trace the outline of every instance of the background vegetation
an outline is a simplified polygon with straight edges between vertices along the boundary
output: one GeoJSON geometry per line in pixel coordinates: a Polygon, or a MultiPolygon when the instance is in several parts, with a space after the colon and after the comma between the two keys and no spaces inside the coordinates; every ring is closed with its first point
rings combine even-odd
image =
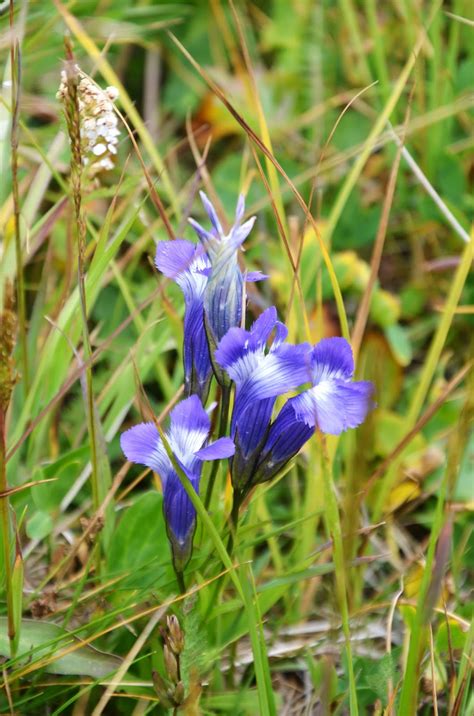
{"type": "MultiPolygon", "coordinates": [[[[245,714],[412,713],[469,714],[474,706],[469,687],[472,653],[473,475],[467,440],[474,406],[470,365],[474,287],[470,281],[474,162],[474,20],[470,1],[336,0],[174,2],[87,0],[66,2],[30,2],[0,3],[0,304],[2,311],[0,358],[0,457],[2,537],[11,558],[2,564],[0,653],[4,656],[0,712],[20,714],[138,714],[167,712],[152,684],[152,671],[168,679],[160,630],[166,615],[177,614],[186,635],[180,666],[187,696],[182,713],[245,714]],[[259,488],[251,500],[236,549],[232,582],[208,526],[200,522],[187,575],[188,597],[178,597],[162,518],[160,486],[155,476],[125,463],[118,444],[121,430],[153,412],[160,417],[182,385],[182,301],[179,291],[153,269],[154,244],[169,234],[192,237],[185,218],[202,215],[196,192],[203,186],[229,221],[239,192],[247,193],[247,211],[259,217],[247,247],[246,262],[271,276],[249,294],[249,319],[274,302],[289,326],[292,341],[341,334],[347,324],[357,358],[357,377],[375,381],[378,407],[360,429],[327,442],[332,474],[324,474],[316,439],[279,483],[259,488]],[[102,86],[116,85],[124,119],[116,168],[83,186],[87,239],[85,256],[88,341],[85,336],[77,278],[77,247],[65,124],[57,93],[67,31],[79,66],[102,86]],[[91,368],[98,468],[96,490],[92,490],[87,415],[92,415],[81,378],[91,368]],[[14,329],[16,384],[10,401],[9,337],[14,329]],[[333,268],[345,304],[336,304],[327,265],[333,268]],[[7,610],[14,623],[13,658],[8,637],[7,610]],[[15,285],[16,305],[8,297],[9,282],[15,285]],[[397,136],[407,147],[400,156],[397,136]]],[[[223,538],[230,488],[223,474],[210,517],[223,538]]]]}

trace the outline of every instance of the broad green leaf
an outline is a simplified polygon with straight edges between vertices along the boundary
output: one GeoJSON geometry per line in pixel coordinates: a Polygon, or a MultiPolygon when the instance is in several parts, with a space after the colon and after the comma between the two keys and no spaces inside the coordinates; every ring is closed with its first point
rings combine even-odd
{"type": "MultiPolygon", "coordinates": [[[[24,665],[44,660],[46,672],[55,674],[89,676],[95,679],[101,679],[114,672],[120,665],[121,659],[111,654],[101,652],[89,645],[80,646],[81,641],[57,625],[43,621],[24,619],[22,625],[18,648],[17,663],[24,665]],[[72,646],[78,647],[68,653],[61,656],[61,651],[72,646]]],[[[0,617],[0,655],[9,656],[9,645],[7,631],[7,617],[0,617]]]]}

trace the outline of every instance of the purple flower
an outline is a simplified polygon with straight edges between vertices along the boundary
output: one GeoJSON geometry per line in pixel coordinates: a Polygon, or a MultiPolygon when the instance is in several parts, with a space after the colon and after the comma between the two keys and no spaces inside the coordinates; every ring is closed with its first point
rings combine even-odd
{"type": "MultiPolygon", "coordinates": [[[[209,258],[211,269],[208,282],[204,294],[204,304],[207,333],[212,354],[218,343],[231,327],[240,326],[242,320],[245,280],[255,281],[265,277],[257,271],[243,276],[238,263],[238,249],[250,233],[255,221],[255,216],[241,224],[245,208],[244,196],[240,196],[236,209],[235,222],[228,234],[225,234],[214,207],[203,191],[199,193],[213,228],[208,231],[193,219],[188,220],[196,232],[209,258]]],[[[217,369],[216,376],[223,385],[226,381],[223,373],[217,369]]]]}
{"type": "Polygon", "coordinates": [[[372,398],[374,387],[372,383],[367,381],[352,381],[354,370],[354,361],[350,345],[345,339],[337,337],[322,339],[310,352],[310,374],[313,387],[288,400],[271,426],[264,446],[261,452],[253,477],[253,484],[269,480],[278,474],[291,458],[295,456],[317,428],[324,433],[338,435],[347,429],[359,426],[365,419],[368,412],[374,405],[372,398]]]}
{"type": "Polygon", "coordinates": [[[169,278],[173,279],[180,287],[184,295],[185,301],[183,358],[185,382],[185,395],[198,394],[204,403],[208,394],[212,371],[208,345],[204,324],[204,313],[203,302],[210,269],[210,263],[202,247],[196,246],[187,240],[177,239],[176,240],[158,242],[155,261],[157,268],[169,278]]]}
{"type": "Polygon", "coordinates": [[[220,342],[215,354],[215,360],[236,384],[236,391],[231,426],[231,436],[235,441],[236,451],[232,463],[232,477],[234,488],[241,491],[249,484],[266,441],[276,397],[309,381],[309,344],[292,345],[286,344],[287,328],[277,320],[276,309],[272,307],[262,313],[254,323],[249,331],[239,328],[231,328],[220,342]],[[267,350],[267,342],[274,331],[274,340],[267,350]]]}
{"type": "Polygon", "coordinates": [[[236,393],[230,433],[237,447],[232,462],[232,477],[234,489],[244,495],[254,485],[274,478],[314,433],[317,426],[322,432],[336,435],[347,429],[356,427],[362,423],[372,405],[373,384],[365,381],[353,382],[354,365],[351,347],[345,339],[339,338],[322,339],[313,349],[307,344],[293,346],[284,343],[287,333],[285,326],[277,320],[275,308],[270,308],[260,316],[249,331],[234,328],[221,340],[215,355],[216,360],[236,383],[236,393]],[[275,420],[270,422],[276,397],[309,382],[312,387],[287,401],[275,420]],[[275,333],[273,342],[267,353],[265,346],[273,330],[275,333]]]}
{"type": "MultiPolygon", "coordinates": [[[[154,423],[150,422],[136,425],[121,435],[121,447],[128,460],[148,467],[158,473],[162,482],[164,497],[163,506],[168,535],[172,548],[174,565],[178,571],[182,571],[191,555],[193,538],[196,522],[195,510],[170,460],[154,423]]],[[[210,419],[197,395],[193,395],[179,403],[170,414],[170,425],[166,436],[175,458],[198,493],[203,461],[230,457],[234,452],[234,444],[230,438],[224,437],[206,446],[210,429],[210,419]]]]}

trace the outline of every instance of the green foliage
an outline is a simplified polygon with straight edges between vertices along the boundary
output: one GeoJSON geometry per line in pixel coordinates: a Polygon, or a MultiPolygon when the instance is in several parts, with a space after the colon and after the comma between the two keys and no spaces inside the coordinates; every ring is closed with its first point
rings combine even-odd
{"type": "MultiPolygon", "coordinates": [[[[396,713],[431,712],[469,714],[473,634],[468,586],[472,573],[472,379],[464,368],[472,357],[472,255],[443,209],[448,208],[467,234],[474,215],[472,183],[474,41],[469,2],[456,0],[447,8],[424,2],[377,3],[373,0],[234,3],[238,22],[229,3],[81,0],[74,3],[14,3],[14,33],[10,32],[8,10],[0,11],[0,315],[8,281],[18,284],[12,195],[18,188],[25,291],[29,389],[23,372],[21,330],[13,353],[18,380],[0,433],[3,522],[0,540],[0,653],[4,660],[0,712],[21,714],[68,713],[166,713],[153,687],[152,671],[164,674],[163,644],[157,624],[140,644],[142,633],[161,607],[177,615],[186,637],[180,663],[187,699],[177,712],[192,714],[363,713],[387,709],[391,680],[396,713]],[[182,380],[182,293],[152,269],[155,242],[169,237],[159,203],[174,234],[190,238],[187,216],[201,217],[195,191],[202,186],[219,200],[222,217],[230,222],[240,190],[258,221],[246,247],[246,264],[269,275],[268,281],[249,286],[248,323],[267,305],[276,304],[294,342],[342,334],[334,288],[340,289],[351,335],[372,286],[356,364],[356,378],[375,382],[377,407],[359,430],[328,441],[325,461],[315,438],[278,482],[260,486],[242,510],[234,557],[226,552],[230,498],[226,475],[219,473],[209,514],[193,492],[199,514],[194,553],[185,573],[186,596],[180,595],[171,561],[158,478],[123,463],[119,434],[136,421],[160,416],[178,398],[182,380]],[[76,62],[102,86],[120,86],[119,107],[139,148],[140,158],[122,122],[116,169],[92,181],[83,180],[82,203],[86,220],[85,288],[88,320],[82,326],[68,143],[57,95],[65,31],[71,34],[76,62]],[[319,237],[283,176],[259,153],[264,181],[253,155],[251,139],[172,40],[170,30],[266,144],[310,207],[319,237]],[[379,265],[371,276],[374,249],[396,150],[386,119],[393,125],[426,179],[421,181],[402,156],[379,265]],[[81,376],[87,359],[83,334],[90,336],[99,502],[108,508],[95,512],[91,482],[91,450],[81,376]],[[17,186],[13,184],[10,38],[18,37],[22,65],[17,186]],[[7,613],[13,614],[16,636],[8,638],[7,613]],[[111,687],[109,676],[124,664],[119,683],[111,687]],[[113,691],[103,711],[96,710],[107,688],[113,691]],[[329,251],[329,263],[322,257],[321,240],[329,251]]],[[[219,397],[214,387],[208,405],[219,397]]]]}

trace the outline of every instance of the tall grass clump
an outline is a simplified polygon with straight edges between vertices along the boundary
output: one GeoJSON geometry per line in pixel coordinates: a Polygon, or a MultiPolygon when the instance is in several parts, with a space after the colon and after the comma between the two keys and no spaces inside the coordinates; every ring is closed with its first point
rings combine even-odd
{"type": "Polygon", "coordinates": [[[474,504],[472,456],[472,226],[474,30],[469,3],[297,2],[74,2],[0,2],[0,592],[1,714],[242,714],[456,715],[472,714],[472,512],[474,504]]]}

